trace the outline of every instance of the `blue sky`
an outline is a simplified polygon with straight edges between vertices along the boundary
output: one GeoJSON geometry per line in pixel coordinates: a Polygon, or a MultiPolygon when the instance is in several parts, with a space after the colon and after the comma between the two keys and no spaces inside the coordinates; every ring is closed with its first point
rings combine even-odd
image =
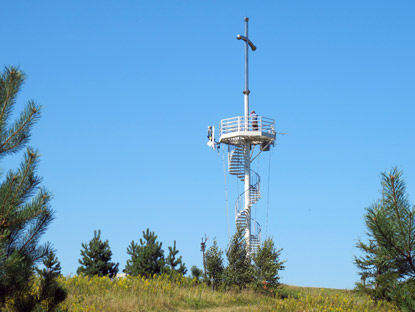
{"type": "MultiPolygon", "coordinates": [[[[276,119],[277,131],[289,133],[278,137],[278,143],[271,153],[262,155],[253,165],[261,173],[263,196],[255,211],[264,233],[273,238],[287,263],[281,282],[302,286],[352,288],[358,277],[353,261],[357,238],[365,238],[363,210],[379,197],[379,173],[396,166],[404,170],[409,194],[415,192],[415,179],[413,133],[415,68],[414,19],[415,2],[411,1],[145,1],[26,1],[4,1],[0,12],[1,64],[19,66],[29,76],[16,106],[18,113],[31,98],[44,107],[42,118],[35,127],[30,145],[39,149],[42,155],[39,173],[45,186],[54,194],[53,206],[57,217],[42,239],[53,242],[65,274],[76,273],[82,243],[91,240],[94,229],[101,229],[103,238],[109,240],[114,260],[123,268],[127,259],[126,249],[132,240],[138,241],[147,227],[156,232],[165,249],[175,240],[187,266],[202,265],[200,242],[205,233],[211,242],[215,236],[221,247],[226,248],[229,231],[233,231],[234,202],[239,187],[234,176],[227,176],[229,219],[227,215],[222,157],[206,147],[206,128],[222,119],[243,114],[243,44],[234,37],[244,29],[243,17],[250,16],[250,37],[258,48],[250,57],[250,105],[258,114],[276,119]]],[[[20,155],[3,160],[2,169],[14,168],[21,160],[20,155]]]]}

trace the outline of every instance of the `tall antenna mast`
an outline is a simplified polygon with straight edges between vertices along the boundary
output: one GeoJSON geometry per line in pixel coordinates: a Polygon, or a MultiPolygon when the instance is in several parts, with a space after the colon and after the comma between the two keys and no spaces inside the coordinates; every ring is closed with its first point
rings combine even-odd
{"type": "Polygon", "coordinates": [[[245,88],[243,92],[244,96],[244,114],[245,118],[248,118],[249,114],[249,96],[250,92],[249,87],[249,80],[248,59],[249,61],[248,52],[249,51],[248,47],[249,45],[254,52],[256,49],[255,45],[252,43],[248,37],[248,26],[249,18],[245,16],[244,22],[245,20],[245,36],[238,34],[237,37],[238,40],[243,40],[245,43],[245,88]]]}
{"type": "Polygon", "coordinates": [[[235,208],[235,222],[236,228],[244,230],[249,253],[252,254],[256,253],[261,243],[261,228],[259,224],[251,215],[251,208],[260,198],[260,176],[250,168],[251,158],[251,149],[253,153],[256,145],[260,146],[260,151],[253,159],[257,157],[262,151],[268,151],[276,139],[275,121],[272,119],[256,115],[254,110],[250,116],[249,109],[249,83],[248,58],[249,46],[253,52],[257,49],[248,36],[248,17],[245,17],[245,36],[237,34],[237,39],[245,41],[245,87],[243,92],[244,96],[244,116],[239,116],[221,120],[219,131],[219,141],[215,140],[214,126],[208,126],[208,145],[214,149],[222,144],[228,145],[228,170],[231,175],[236,175],[240,180],[244,182],[244,192],[237,197],[235,208]]]}

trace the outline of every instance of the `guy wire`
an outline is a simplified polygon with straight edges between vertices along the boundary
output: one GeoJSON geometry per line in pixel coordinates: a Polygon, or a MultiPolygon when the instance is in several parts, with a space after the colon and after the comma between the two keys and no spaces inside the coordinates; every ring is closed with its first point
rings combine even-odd
{"type": "Polygon", "coordinates": [[[267,208],[266,225],[266,238],[268,238],[268,221],[269,207],[269,203],[270,185],[270,178],[271,160],[271,156],[272,150],[270,150],[269,153],[269,162],[268,179],[268,183],[267,200],[267,208]]]}
{"type": "Polygon", "coordinates": [[[226,207],[227,217],[228,235],[228,240],[230,237],[230,226],[229,217],[228,200],[227,191],[226,174],[226,168],[224,154],[225,153],[224,149],[222,149],[223,161],[224,174],[225,190],[225,195],[226,207]]]}

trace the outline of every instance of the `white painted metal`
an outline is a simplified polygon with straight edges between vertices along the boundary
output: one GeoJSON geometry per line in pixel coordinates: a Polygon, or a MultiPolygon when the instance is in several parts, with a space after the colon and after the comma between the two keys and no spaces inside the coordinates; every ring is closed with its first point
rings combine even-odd
{"type": "Polygon", "coordinates": [[[275,139],[276,135],[275,124],[274,120],[263,116],[259,116],[254,121],[252,117],[247,118],[240,116],[221,120],[220,124],[219,133],[219,143],[231,144],[235,143],[235,139],[242,138],[251,142],[251,145],[255,145],[264,143],[268,139],[272,143],[275,139]]]}
{"type": "Polygon", "coordinates": [[[260,176],[250,168],[251,161],[251,148],[255,148],[255,145],[261,145],[261,151],[266,151],[268,147],[274,143],[276,138],[275,120],[261,116],[250,117],[249,112],[249,95],[250,93],[248,85],[248,46],[255,52],[256,48],[248,38],[248,18],[245,18],[245,36],[238,35],[236,39],[242,39],[245,43],[245,88],[243,92],[244,96],[244,116],[239,116],[221,120],[219,130],[219,142],[213,141],[215,145],[228,144],[228,170],[231,175],[236,175],[240,180],[244,182],[244,191],[239,196],[236,201],[235,208],[235,221],[236,227],[241,228],[245,230],[245,236],[250,254],[254,254],[260,246],[261,240],[261,228],[258,222],[251,217],[251,208],[260,198],[260,176]]]}
{"type": "Polygon", "coordinates": [[[244,209],[246,212],[246,218],[245,237],[247,242],[247,246],[248,250],[250,250],[251,224],[251,218],[250,191],[251,190],[250,183],[250,146],[251,146],[249,141],[247,141],[244,145],[244,173],[245,177],[244,182],[245,186],[244,190],[245,194],[245,200],[244,209]]]}
{"type": "MultiPolygon", "coordinates": [[[[259,223],[254,220],[251,216],[251,207],[259,200],[261,195],[260,188],[260,176],[255,171],[251,170],[250,175],[249,192],[244,191],[237,199],[235,205],[235,222],[237,227],[245,229],[251,225],[250,234],[250,239],[249,244],[251,253],[255,253],[259,247],[261,239],[261,229],[259,223]]],[[[229,173],[238,177],[241,181],[245,181],[245,157],[244,153],[245,147],[242,145],[230,146],[228,155],[229,173]]]]}
{"type": "MultiPolygon", "coordinates": [[[[251,144],[249,140],[246,140],[244,144],[244,170],[245,180],[244,182],[245,186],[244,190],[245,194],[245,200],[244,209],[246,212],[246,217],[245,236],[248,250],[251,250],[251,224],[250,185],[250,152],[251,144]]],[[[246,16],[245,21],[245,79],[244,102],[245,129],[249,129],[249,94],[248,77],[249,79],[248,70],[248,19],[246,16]]]]}

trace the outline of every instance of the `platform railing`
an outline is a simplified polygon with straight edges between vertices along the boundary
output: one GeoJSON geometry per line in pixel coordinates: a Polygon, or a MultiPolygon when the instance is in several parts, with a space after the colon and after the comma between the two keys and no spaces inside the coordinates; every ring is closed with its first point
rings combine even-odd
{"type": "Polygon", "coordinates": [[[226,119],[221,120],[220,125],[220,136],[231,133],[235,132],[250,131],[259,131],[271,134],[275,134],[275,120],[266,117],[260,116],[253,117],[251,116],[246,119],[244,116],[237,116],[239,117],[234,117],[226,119]]]}

